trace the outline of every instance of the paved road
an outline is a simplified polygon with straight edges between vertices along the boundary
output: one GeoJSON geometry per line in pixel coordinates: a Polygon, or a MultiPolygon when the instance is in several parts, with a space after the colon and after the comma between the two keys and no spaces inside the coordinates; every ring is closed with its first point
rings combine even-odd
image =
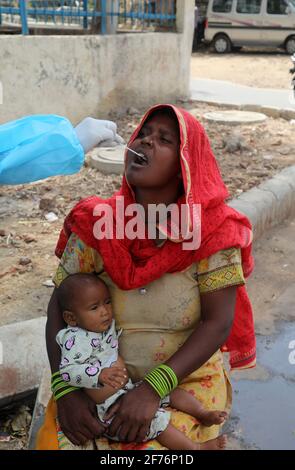
{"type": "Polygon", "coordinates": [[[265,88],[257,88],[240,85],[226,81],[207,79],[191,79],[191,98],[196,100],[228,105],[257,105],[275,107],[282,109],[290,109],[295,110],[295,102],[293,92],[292,90],[284,90],[265,88]]]}
{"type": "Polygon", "coordinates": [[[248,289],[254,306],[257,337],[258,364],[255,369],[232,374],[233,394],[233,407],[231,419],[226,425],[225,430],[230,432],[229,442],[231,449],[280,449],[295,450],[295,364],[290,363],[291,354],[295,349],[289,348],[291,342],[295,340],[295,322],[294,295],[295,273],[294,257],[295,253],[295,219],[288,221],[279,227],[272,230],[264,237],[256,242],[255,251],[256,268],[248,284],[248,289]]]}

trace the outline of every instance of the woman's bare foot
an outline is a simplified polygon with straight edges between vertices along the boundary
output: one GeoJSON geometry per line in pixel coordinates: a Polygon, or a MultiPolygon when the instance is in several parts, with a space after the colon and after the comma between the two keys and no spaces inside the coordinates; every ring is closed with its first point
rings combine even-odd
{"type": "Polygon", "coordinates": [[[197,418],[200,423],[205,426],[209,427],[213,425],[218,425],[222,424],[226,420],[228,416],[226,412],[222,411],[212,411],[206,410],[202,415],[197,418]]]}
{"type": "Polygon", "coordinates": [[[221,435],[221,436],[203,443],[198,444],[198,446],[197,450],[221,450],[225,449],[227,441],[226,437],[225,435],[221,435]]]}

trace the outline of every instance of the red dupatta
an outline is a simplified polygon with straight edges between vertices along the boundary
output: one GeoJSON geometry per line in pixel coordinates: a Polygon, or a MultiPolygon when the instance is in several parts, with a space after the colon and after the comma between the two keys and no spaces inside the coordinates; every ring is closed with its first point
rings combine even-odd
{"type": "MultiPolygon", "coordinates": [[[[125,215],[123,221],[116,216],[115,206],[119,196],[123,196],[125,206],[136,202],[133,193],[124,175],[120,190],[107,200],[103,200],[95,196],[80,201],[66,218],[56,249],[56,256],[61,257],[71,232],[76,233],[85,243],[98,251],[102,257],[105,270],[120,289],[127,290],[141,287],[159,278],[166,273],[182,272],[194,262],[204,259],[221,250],[234,247],[241,249],[243,271],[246,278],[252,272],[254,264],[251,254],[252,242],[251,224],[245,216],[225,204],[224,200],[229,194],[223,182],[207,136],[201,124],[187,111],[171,105],[157,105],[148,111],[133,134],[129,143],[133,142],[146,119],[154,110],[169,106],[177,116],[180,132],[180,153],[182,173],[185,194],[177,203],[186,205],[191,226],[195,218],[194,204],[201,204],[201,246],[195,250],[183,250],[183,239],[171,240],[167,232],[167,240],[162,247],[156,247],[152,240],[144,239],[129,240],[126,236],[122,239],[106,239],[98,240],[93,233],[94,224],[99,220],[100,216],[93,215],[94,208],[103,203],[113,209],[113,221],[114,231],[117,224],[123,223],[125,228],[128,219],[125,215]]],[[[236,369],[255,366],[256,349],[252,309],[245,286],[238,286],[233,328],[222,350],[229,351],[231,368],[236,369]]]]}

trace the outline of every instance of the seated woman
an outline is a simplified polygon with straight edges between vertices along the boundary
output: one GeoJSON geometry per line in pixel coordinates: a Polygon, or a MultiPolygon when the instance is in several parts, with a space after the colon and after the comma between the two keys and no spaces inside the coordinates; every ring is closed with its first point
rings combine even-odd
{"type": "MultiPolygon", "coordinates": [[[[222,360],[221,348],[230,352],[230,363],[232,368],[252,367],[255,363],[255,340],[251,305],[244,286],[244,277],[251,273],[253,266],[251,251],[252,234],[249,220],[224,203],[228,193],[221,177],[205,131],[196,119],[186,111],[170,105],[158,105],[149,110],[132,136],[126,154],[125,173],[120,191],[107,200],[91,197],[81,201],[66,218],[56,251],[61,260],[54,279],[57,287],[70,273],[98,273],[111,292],[117,327],[124,329],[119,341],[120,353],[127,367],[130,378],[135,382],[142,380],[139,386],[125,394],[116,405],[115,416],[107,430],[108,435],[118,435],[122,442],[114,442],[104,437],[96,440],[98,449],[161,449],[161,445],[154,440],[143,442],[159,404],[161,392],[156,382],[143,380],[148,375],[161,380],[160,364],[164,364],[177,379],[165,391],[169,393],[178,386],[192,394],[209,410],[230,410],[231,388],[222,360]],[[150,216],[152,204],[173,205],[186,212],[187,232],[171,215],[165,227],[159,217],[150,216]],[[143,208],[144,236],[132,236],[130,204],[138,203],[143,208]],[[200,244],[187,243],[200,228],[200,244]],[[117,210],[117,203],[123,199],[125,211],[117,210]],[[103,218],[102,212],[108,212],[109,217],[103,218]]],[[[60,430],[55,428],[57,415],[63,432],[76,446],[106,433],[105,425],[97,420],[95,402],[80,390],[71,390],[66,383],[49,403],[44,424],[39,433],[37,449],[57,449],[60,430]]],[[[55,290],[49,303],[46,333],[48,353],[52,371],[55,377],[60,364],[60,351],[55,339],[57,332],[65,326],[55,290]]],[[[208,427],[201,425],[196,418],[172,409],[171,423],[195,442],[205,442],[219,435],[219,425],[208,427]]]]}

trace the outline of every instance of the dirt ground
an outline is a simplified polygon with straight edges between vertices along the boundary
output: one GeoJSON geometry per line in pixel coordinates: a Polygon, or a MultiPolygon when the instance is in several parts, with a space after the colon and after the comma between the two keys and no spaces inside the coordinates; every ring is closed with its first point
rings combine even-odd
{"type": "Polygon", "coordinates": [[[290,58],[284,51],[272,51],[264,52],[252,50],[244,50],[227,54],[221,55],[211,52],[207,49],[203,49],[199,52],[193,53],[191,63],[191,78],[204,78],[228,81],[243,85],[261,88],[267,88],[288,89],[291,85],[291,77],[289,70],[292,65],[290,58]]]}

